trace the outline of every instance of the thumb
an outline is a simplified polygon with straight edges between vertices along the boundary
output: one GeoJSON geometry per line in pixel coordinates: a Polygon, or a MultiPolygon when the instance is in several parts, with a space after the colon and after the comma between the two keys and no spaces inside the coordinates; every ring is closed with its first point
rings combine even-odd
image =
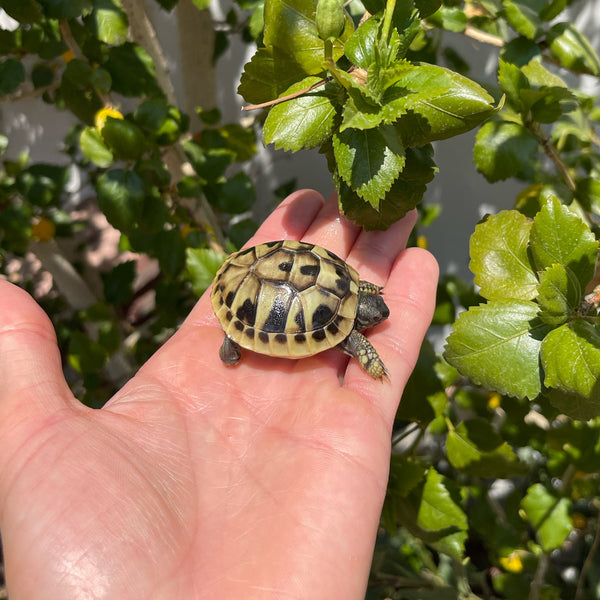
{"type": "Polygon", "coordinates": [[[45,313],[29,294],[16,286],[0,279],[0,438],[3,431],[9,431],[14,424],[32,422],[54,413],[74,401],[63,375],[60,355],[53,326],[45,313]]]}

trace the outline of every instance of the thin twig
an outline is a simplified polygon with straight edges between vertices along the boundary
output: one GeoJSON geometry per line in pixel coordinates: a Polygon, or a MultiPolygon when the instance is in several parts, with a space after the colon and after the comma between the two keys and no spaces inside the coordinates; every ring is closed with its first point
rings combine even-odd
{"type": "Polygon", "coordinates": [[[60,82],[56,82],[51,84],[41,87],[6,95],[0,99],[0,104],[17,102],[28,99],[37,98],[43,95],[44,93],[57,90],[60,86],[60,82]]]}
{"type": "Polygon", "coordinates": [[[308,93],[317,88],[329,82],[333,79],[330,75],[306,88],[279,98],[258,104],[244,106],[241,110],[245,111],[256,110],[281,103],[298,97],[308,93]]]}
{"type": "Polygon", "coordinates": [[[596,527],[594,539],[591,547],[582,566],[577,584],[574,600],[580,600],[583,596],[585,581],[588,571],[591,567],[596,553],[600,544],[600,513],[598,513],[596,517],[596,527]]]}
{"type": "Polygon", "coordinates": [[[473,39],[480,42],[492,45],[498,47],[502,47],[506,44],[500,37],[487,33],[469,25],[467,25],[463,31],[464,35],[473,39]]]}

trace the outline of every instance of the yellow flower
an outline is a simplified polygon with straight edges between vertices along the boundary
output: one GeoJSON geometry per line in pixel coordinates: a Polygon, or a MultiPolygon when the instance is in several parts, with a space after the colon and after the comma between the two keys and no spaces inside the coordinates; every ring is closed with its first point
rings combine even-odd
{"type": "Polygon", "coordinates": [[[418,235],[416,243],[417,247],[424,249],[427,249],[428,245],[428,241],[426,236],[422,235],[418,235]]]}
{"type": "Polygon", "coordinates": [[[48,219],[44,217],[35,220],[32,225],[31,235],[34,239],[45,242],[49,241],[54,238],[56,232],[56,228],[53,222],[48,219]]]}
{"type": "Polygon", "coordinates": [[[499,407],[501,403],[501,398],[500,394],[496,393],[491,393],[488,399],[488,408],[492,409],[493,410],[499,407]]]}
{"type": "Polygon", "coordinates": [[[507,571],[513,573],[520,573],[523,569],[523,563],[521,558],[518,553],[515,551],[510,554],[510,555],[500,558],[500,563],[503,568],[507,571]]]}
{"type": "Polygon", "coordinates": [[[106,106],[101,109],[95,114],[94,121],[96,127],[98,131],[102,131],[105,123],[108,117],[111,117],[117,119],[123,119],[124,117],[120,111],[110,106],[106,106]]]}
{"type": "Polygon", "coordinates": [[[68,49],[61,55],[64,61],[67,63],[74,59],[76,57],[75,56],[74,52],[70,49],[68,49]]]}

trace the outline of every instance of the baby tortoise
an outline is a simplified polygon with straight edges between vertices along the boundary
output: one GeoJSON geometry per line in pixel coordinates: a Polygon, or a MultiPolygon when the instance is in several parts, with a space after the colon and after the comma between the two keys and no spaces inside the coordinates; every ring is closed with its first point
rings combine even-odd
{"type": "Polygon", "coordinates": [[[234,253],[223,263],[214,280],[211,297],[213,309],[227,335],[218,353],[226,365],[234,365],[241,359],[241,348],[272,356],[287,358],[304,358],[337,346],[347,354],[357,359],[364,370],[375,379],[382,379],[388,373],[376,350],[361,332],[389,318],[389,310],[382,297],[382,287],[359,279],[357,271],[333,253],[319,246],[303,242],[286,240],[269,242],[234,253]]]}

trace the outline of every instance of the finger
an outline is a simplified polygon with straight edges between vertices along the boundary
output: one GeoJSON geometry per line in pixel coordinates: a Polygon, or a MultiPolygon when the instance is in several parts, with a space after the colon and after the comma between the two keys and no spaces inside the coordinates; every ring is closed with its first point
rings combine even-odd
{"type": "Polygon", "coordinates": [[[389,380],[377,381],[368,376],[353,359],[349,362],[344,379],[344,386],[357,392],[378,407],[387,423],[391,425],[405,385],[415,365],[424,336],[431,322],[435,306],[438,266],[432,255],[426,251],[416,248],[410,248],[400,254],[392,266],[385,288],[385,298],[390,310],[389,319],[368,333],[368,337],[378,351],[389,372],[389,380]]]}
{"type": "Polygon", "coordinates": [[[360,232],[360,228],[347,219],[345,216],[340,213],[337,200],[337,194],[333,193],[328,199],[302,238],[302,240],[308,242],[319,245],[331,251],[345,260],[360,232]]]}
{"type": "Polygon", "coordinates": [[[364,232],[358,237],[349,254],[347,260],[359,273],[361,279],[369,281],[378,285],[385,285],[393,265],[399,253],[405,249],[408,239],[417,219],[417,213],[414,209],[402,219],[394,224],[386,231],[380,231],[364,232]]]}
{"type": "Polygon", "coordinates": [[[53,326],[40,306],[23,290],[3,280],[0,280],[0,368],[0,423],[6,425],[16,419],[20,422],[24,422],[43,413],[50,414],[69,403],[72,405],[77,404],[66,383],[63,375],[60,355],[53,326]]]}

